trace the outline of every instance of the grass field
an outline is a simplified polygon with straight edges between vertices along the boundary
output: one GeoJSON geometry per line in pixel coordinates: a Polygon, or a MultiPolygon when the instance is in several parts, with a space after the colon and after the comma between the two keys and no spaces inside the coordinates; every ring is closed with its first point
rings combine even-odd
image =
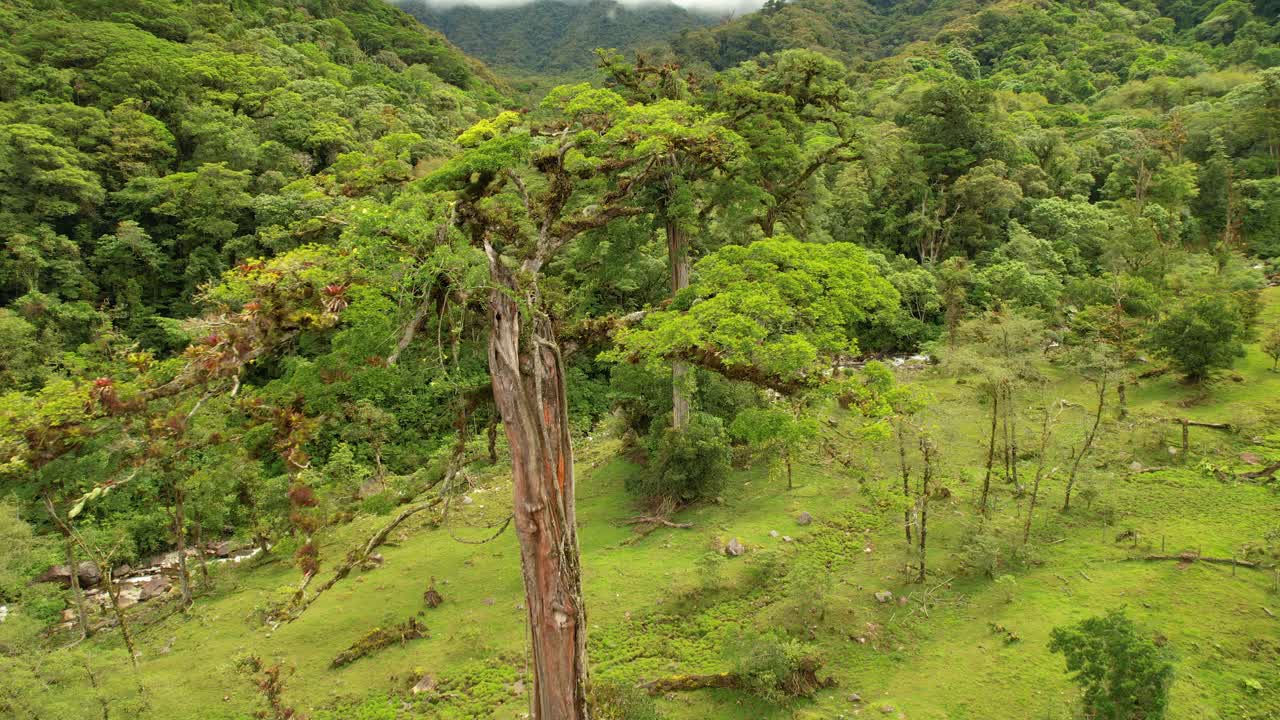
{"type": "MultiPolygon", "coordinates": [[[[1150,552],[1192,550],[1227,558],[1280,527],[1278,486],[1219,480],[1212,469],[1242,470],[1241,451],[1280,458],[1280,378],[1256,346],[1206,392],[1160,376],[1131,391],[1129,421],[1109,421],[1080,481],[1097,495],[1063,515],[1061,473],[1045,483],[1027,558],[1014,557],[1026,502],[1000,481],[995,522],[1012,581],[963,574],[958,555],[973,524],[983,455],[983,415],[970,386],[923,372],[915,378],[937,398],[926,416],[942,452],[942,480],[953,496],[932,504],[928,583],[909,583],[900,514],[886,503],[899,479],[891,447],[835,441],[855,459],[849,468],[814,451],[797,475],[794,491],[760,468],[735,473],[720,503],[697,506],[679,514],[693,529],[663,528],[632,544],[633,530],[617,522],[634,513],[623,481],[643,469],[621,458],[618,441],[596,438],[579,445],[581,535],[594,677],[631,682],[666,674],[726,670],[719,647],[735,626],[783,627],[817,649],[838,686],[777,706],[728,690],[707,690],[660,698],[660,709],[672,719],[881,717],[973,719],[1070,718],[1078,693],[1046,646],[1050,629],[1123,605],[1146,630],[1163,635],[1178,659],[1170,719],[1280,718],[1280,619],[1280,596],[1273,571],[1129,559],[1150,552]],[[1237,423],[1240,434],[1193,428],[1190,458],[1171,458],[1167,447],[1180,445],[1179,426],[1155,420],[1171,415],[1237,423]],[[709,559],[733,536],[748,546],[743,558],[709,559]],[[908,601],[878,604],[872,593],[885,588],[908,601]],[[990,627],[994,622],[1021,637],[1008,645],[990,627]],[[1168,470],[1132,474],[1132,462],[1168,470]],[[803,528],[793,518],[804,510],[816,522],[803,528]],[[1138,538],[1115,541],[1127,529],[1138,538]]],[[[521,692],[525,653],[523,598],[513,532],[481,546],[454,539],[483,540],[508,513],[509,489],[500,466],[479,473],[469,505],[454,501],[446,529],[424,529],[425,517],[396,535],[382,566],[342,581],[296,622],[273,629],[255,621],[255,610],[299,579],[286,560],[222,572],[189,614],[151,624],[141,633],[141,671],[151,708],[145,718],[247,718],[262,699],[235,667],[235,659],[251,652],[295,667],[285,698],[319,718],[520,718],[528,707],[521,692]],[[375,625],[402,622],[423,609],[422,594],[433,576],[446,602],[423,616],[431,637],[381,651],[340,670],[328,669],[332,658],[375,625]],[[426,672],[437,677],[437,690],[411,701],[405,689],[426,672]]],[[[88,641],[106,673],[107,693],[136,693],[122,645],[112,633],[88,641]]],[[[389,518],[362,517],[327,538],[323,554],[334,560],[389,518]]],[[[1028,426],[1038,406],[1061,397],[1086,404],[1088,389],[1060,374],[1044,393],[1023,400],[1028,426]]],[[[1057,458],[1084,435],[1086,411],[1073,409],[1058,428],[1057,458]]],[[[69,694],[64,718],[97,717],[100,711],[69,694]]],[[[1264,324],[1280,323],[1280,289],[1269,292],[1264,324]]],[[[1035,460],[1023,460],[1024,478],[1035,460]]]]}

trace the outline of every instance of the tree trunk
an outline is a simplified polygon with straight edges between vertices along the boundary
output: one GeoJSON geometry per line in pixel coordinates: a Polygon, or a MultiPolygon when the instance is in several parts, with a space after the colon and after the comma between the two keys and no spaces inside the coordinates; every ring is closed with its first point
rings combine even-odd
{"type": "MultiPolygon", "coordinates": [[[[586,617],[581,588],[578,541],[576,534],[574,469],[568,419],[564,369],[551,324],[543,313],[536,288],[523,288],[492,247],[486,247],[495,288],[490,295],[491,331],[489,346],[489,363],[495,403],[500,412],[511,452],[515,524],[519,542],[528,613],[533,680],[530,702],[533,720],[588,720],[587,699],[586,617]],[[522,297],[530,317],[522,318],[516,297],[522,297]]],[[[526,263],[526,279],[538,270],[526,263]]]]}
{"type": "Polygon", "coordinates": [[[188,570],[186,552],[186,534],[184,510],[185,494],[179,485],[174,485],[174,523],[173,528],[178,559],[181,593],[181,601],[183,609],[189,608],[192,603],[192,595],[190,577],[188,570]]]}
{"type": "Polygon", "coordinates": [[[784,460],[787,479],[787,487],[788,491],[793,490],[793,477],[791,451],[788,447],[784,452],[784,460]]]}
{"type": "Polygon", "coordinates": [[[1007,393],[1005,411],[1010,427],[1010,459],[1012,475],[1012,482],[1016,491],[1021,492],[1019,488],[1018,463],[1018,432],[1016,404],[1013,397],[1013,392],[1011,388],[1007,393]]]}
{"type": "Polygon", "coordinates": [[[1069,511],[1072,491],[1077,478],[1077,474],[1080,464],[1091,448],[1097,433],[1105,406],[1107,383],[1107,377],[1105,373],[1099,380],[1097,391],[1098,402],[1092,426],[1080,451],[1073,460],[1064,495],[1063,512],[1069,511]]]}
{"type": "Polygon", "coordinates": [[[927,563],[927,527],[928,507],[931,489],[930,485],[932,477],[935,448],[929,438],[922,434],[920,441],[920,446],[923,462],[921,492],[919,507],[919,565],[918,582],[922,583],[926,581],[927,563]]]}
{"type": "Polygon", "coordinates": [[[1118,417],[1122,419],[1126,418],[1128,413],[1127,406],[1127,385],[1124,379],[1120,379],[1117,384],[1118,417]]]}
{"type": "Polygon", "coordinates": [[[999,414],[999,404],[1000,391],[998,387],[991,397],[992,403],[990,437],[985,473],[980,504],[980,511],[982,518],[987,515],[990,484],[993,466],[997,432],[997,426],[999,414]]]}
{"type": "Polygon", "coordinates": [[[1009,388],[1005,386],[1004,393],[1004,401],[1001,413],[1001,431],[1003,435],[1002,456],[1004,464],[1004,481],[1007,485],[1013,481],[1011,469],[1012,465],[1012,448],[1010,434],[1009,402],[1010,394],[1009,388]]]}
{"type": "MultiPolygon", "coordinates": [[[[669,256],[671,297],[675,298],[676,294],[689,287],[690,269],[689,244],[687,234],[675,220],[668,220],[665,225],[669,256]]],[[[690,380],[690,367],[685,361],[675,360],[672,364],[672,381],[673,407],[672,428],[682,429],[687,426],[690,410],[689,388],[690,380]]]]}
{"type": "Polygon", "coordinates": [[[69,581],[75,605],[77,621],[82,639],[90,635],[83,593],[78,578],[78,567],[75,554],[75,542],[68,522],[64,522],[58,514],[51,498],[47,492],[42,495],[46,511],[59,530],[63,537],[65,546],[65,555],[70,577],[69,581]]]}
{"type": "Polygon", "coordinates": [[[194,522],[194,539],[198,554],[202,586],[207,589],[210,583],[208,569],[207,554],[203,538],[202,524],[198,517],[194,522]]]}
{"type": "MultiPolygon", "coordinates": [[[[904,421],[900,419],[897,424],[899,459],[901,474],[904,500],[909,501],[911,497],[910,480],[910,469],[907,463],[906,439],[903,425],[904,421]]],[[[904,508],[904,530],[907,543],[909,548],[912,542],[912,511],[909,505],[904,508]]]]}
{"type": "Polygon", "coordinates": [[[119,586],[115,579],[109,563],[105,563],[106,567],[102,568],[103,578],[106,583],[107,593],[112,606],[113,613],[120,627],[124,643],[135,671],[138,669],[138,653],[135,646],[132,634],[123,609],[119,602],[119,586]]]}
{"type": "Polygon", "coordinates": [[[1047,459],[1047,452],[1052,430],[1053,417],[1046,407],[1044,421],[1040,438],[1036,473],[1030,495],[1027,516],[1024,523],[1022,542],[1024,546],[1028,542],[1038,498],[1039,487],[1044,476],[1047,459]]]}
{"type": "Polygon", "coordinates": [[[495,465],[498,461],[497,444],[497,436],[498,417],[495,411],[495,413],[489,422],[487,430],[488,450],[488,460],[495,465]]]}

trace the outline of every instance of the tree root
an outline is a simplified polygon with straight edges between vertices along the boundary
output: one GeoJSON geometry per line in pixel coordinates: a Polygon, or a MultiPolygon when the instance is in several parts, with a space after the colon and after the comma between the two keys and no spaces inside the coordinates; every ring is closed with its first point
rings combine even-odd
{"type": "Polygon", "coordinates": [[[681,529],[689,529],[693,527],[693,523],[678,523],[661,516],[639,516],[621,522],[624,525],[637,525],[646,524],[681,529]]]}

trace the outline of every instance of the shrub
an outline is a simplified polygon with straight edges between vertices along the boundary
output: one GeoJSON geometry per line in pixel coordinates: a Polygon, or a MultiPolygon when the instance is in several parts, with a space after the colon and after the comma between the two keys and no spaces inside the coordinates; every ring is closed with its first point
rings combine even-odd
{"type": "Polygon", "coordinates": [[[807,695],[822,684],[816,678],[816,663],[804,645],[795,640],[787,640],[772,631],[762,633],[744,629],[729,635],[724,646],[724,655],[731,664],[733,673],[738,679],[741,688],[769,702],[780,703],[790,696],[807,695]]]}
{"type": "Polygon", "coordinates": [[[1248,328],[1241,320],[1242,306],[1230,295],[1204,295],[1191,298],[1174,307],[1153,329],[1150,339],[1151,347],[1170,362],[1173,367],[1191,381],[1201,381],[1217,370],[1229,367],[1236,358],[1244,355],[1243,341],[1248,328]]]}
{"type": "Polygon", "coordinates": [[[730,468],[730,451],[728,437],[723,423],[719,418],[703,413],[694,413],[684,429],[677,431],[657,424],[649,438],[650,466],[647,471],[633,476],[627,483],[627,489],[647,501],[656,504],[668,503],[682,504],[713,496],[722,488],[730,468]]]}
{"type": "Polygon", "coordinates": [[[1174,667],[1166,650],[1149,637],[1143,635],[1123,610],[1112,610],[1104,616],[1089,618],[1073,626],[1051,630],[1049,650],[1064,656],[1073,680],[1082,687],[1084,709],[1087,716],[1112,720],[1159,720],[1164,717],[1168,702],[1168,690],[1174,676],[1174,667]]]}
{"type": "Polygon", "coordinates": [[[594,712],[593,717],[599,720],[662,720],[663,716],[659,714],[654,700],[644,691],[636,687],[618,682],[603,682],[594,684],[591,690],[590,697],[594,712]]]}

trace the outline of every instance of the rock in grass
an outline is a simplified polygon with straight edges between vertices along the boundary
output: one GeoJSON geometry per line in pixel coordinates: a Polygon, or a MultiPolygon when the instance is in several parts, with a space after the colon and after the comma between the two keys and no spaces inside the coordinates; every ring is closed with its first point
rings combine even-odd
{"type": "Polygon", "coordinates": [[[888,603],[892,601],[894,597],[891,591],[885,590],[874,592],[874,596],[877,601],[882,604],[888,603]]]}
{"type": "Polygon", "coordinates": [[[802,526],[806,526],[811,524],[813,519],[810,513],[806,512],[801,512],[796,519],[797,524],[802,526]]]}
{"type": "Polygon", "coordinates": [[[743,555],[745,552],[745,546],[741,543],[739,539],[735,537],[728,542],[724,549],[726,555],[735,557],[743,555]]]}
{"type": "Polygon", "coordinates": [[[433,675],[429,674],[425,674],[411,689],[412,694],[417,695],[423,693],[430,692],[436,689],[437,683],[433,675]]]}

